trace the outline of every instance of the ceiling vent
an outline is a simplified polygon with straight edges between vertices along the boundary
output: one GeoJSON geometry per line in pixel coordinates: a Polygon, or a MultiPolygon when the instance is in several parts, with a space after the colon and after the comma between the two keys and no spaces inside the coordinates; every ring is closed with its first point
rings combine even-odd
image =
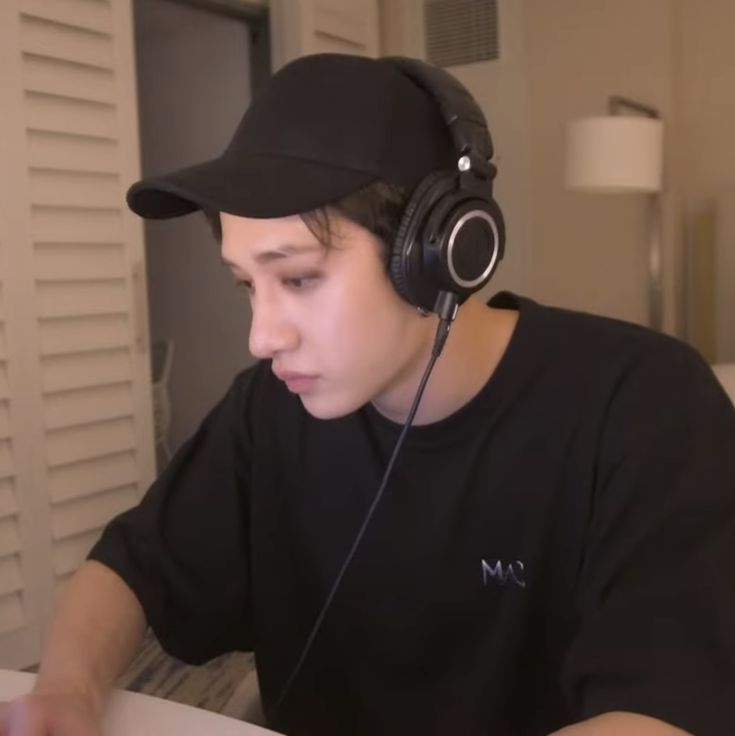
{"type": "Polygon", "coordinates": [[[446,67],[476,62],[499,59],[499,53],[497,0],[425,0],[424,8],[426,47],[426,57],[429,62],[442,67],[446,67]]]}

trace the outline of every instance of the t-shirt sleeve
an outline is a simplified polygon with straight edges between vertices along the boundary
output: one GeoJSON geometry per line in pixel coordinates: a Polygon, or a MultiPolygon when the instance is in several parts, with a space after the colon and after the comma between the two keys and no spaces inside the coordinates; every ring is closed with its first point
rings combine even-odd
{"type": "Polygon", "coordinates": [[[735,733],[735,410],[706,363],[689,347],[664,338],[624,370],[610,399],[599,442],[598,472],[578,590],[580,628],[565,665],[565,685],[580,720],[611,711],[631,711],[657,718],[699,736],[723,736],[735,733]]]}
{"type": "Polygon", "coordinates": [[[117,572],[133,591],[143,607],[147,620],[166,651],[187,662],[198,664],[227,651],[252,649],[248,526],[249,450],[251,445],[246,418],[245,400],[247,372],[237,380],[222,401],[209,413],[193,436],[178,451],[167,468],[149,489],[139,505],[119,515],[106,528],[88,556],[117,572]]]}

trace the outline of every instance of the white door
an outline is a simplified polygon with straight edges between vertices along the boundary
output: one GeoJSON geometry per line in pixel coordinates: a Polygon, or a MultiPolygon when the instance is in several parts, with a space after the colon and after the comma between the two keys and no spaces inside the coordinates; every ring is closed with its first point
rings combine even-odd
{"type": "Polygon", "coordinates": [[[59,586],[79,565],[107,520],[136,503],[153,478],[153,445],[142,226],[124,207],[124,190],[139,172],[131,10],[128,0],[6,0],[0,6],[0,193],[0,359],[0,666],[17,667],[37,662],[41,633],[59,586]]]}
{"type": "Polygon", "coordinates": [[[335,52],[377,56],[379,51],[378,0],[269,0],[273,71],[289,61],[300,56],[325,52],[335,52]]]}

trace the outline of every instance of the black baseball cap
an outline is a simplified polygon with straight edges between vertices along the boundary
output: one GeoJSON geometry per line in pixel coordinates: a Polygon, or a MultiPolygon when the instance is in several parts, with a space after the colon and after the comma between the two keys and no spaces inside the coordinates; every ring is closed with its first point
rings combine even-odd
{"type": "Polygon", "coordinates": [[[389,60],[339,54],[318,54],[299,58],[280,69],[248,107],[228,146],[219,157],[166,175],[143,179],[132,186],[127,193],[128,206],[141,217],[161,219],[179,216],[204,208],[247,217],[271,218],[304,213],[337,201],[379,179],[409,192],[431,171],[454,168],[456,156],[450,134],[435,100],[389,60]]]}

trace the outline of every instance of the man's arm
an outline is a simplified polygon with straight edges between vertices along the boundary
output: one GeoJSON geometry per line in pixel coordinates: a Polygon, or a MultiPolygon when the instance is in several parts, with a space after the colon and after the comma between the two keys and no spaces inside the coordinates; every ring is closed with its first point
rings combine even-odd
{"type": "Polygon", "coordinates": [[[551,736],[692,736],[684,731],[657,719],[629,712],[610,712],[564,728],[549,735],[551,736]]]}
{"type": "Polygon", "coordinates": [[[83,564],[69,582],[61,597],[49,631],[34,692],[66,693],[84,698],[100,714],[105,700],[116,680],[133,658],[140,647],[146,626],[144,613],[135,595],[115,572],[100,563],[90,560],[83,564]]]}
{"type": "Polygon", "coordinates": [[[141,643],[146,624],[145,616],[136,597],[119,576],[103,564],[91,560],[84,563],[69,582],[60,599],[51,624],[35,686],[29,694],[10,702],[0,704],[0,736],[99,736],[104,704],[117,678],[133,658],[141,643]]]}

